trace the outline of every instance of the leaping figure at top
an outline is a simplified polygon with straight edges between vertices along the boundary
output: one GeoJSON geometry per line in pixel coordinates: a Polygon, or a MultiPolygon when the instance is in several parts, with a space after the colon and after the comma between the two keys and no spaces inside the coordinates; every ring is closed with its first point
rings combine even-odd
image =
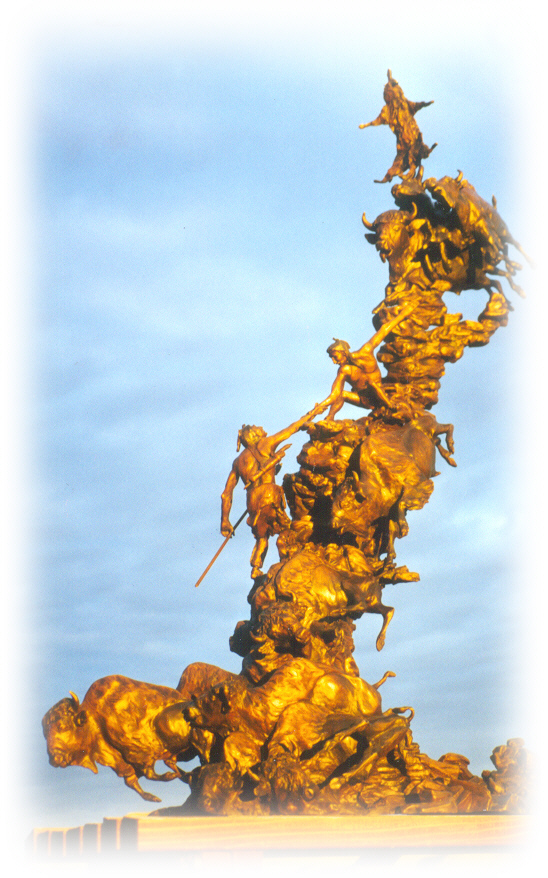
{"type": "Polygon", "coordinates": [[[390,70],[387,71],[388,80],[383,93],[385,104],[377,118],[371,122],[360,124],[358,128],[363,128],[387,124],[396,136],[397,140],[397,154],[392,166],[386,173],[383,179],[373,181],[379,183],[389,182],[396,176],[403,178],[413,177],[420,166],[422,160],[428,157],[437,144],[429,147],[424,144],[421,132],[414,118],[417,111],[432,104],[434,101],[424,102],[414,102],[407,99],[397,81],[393,78],[390,70]]]}

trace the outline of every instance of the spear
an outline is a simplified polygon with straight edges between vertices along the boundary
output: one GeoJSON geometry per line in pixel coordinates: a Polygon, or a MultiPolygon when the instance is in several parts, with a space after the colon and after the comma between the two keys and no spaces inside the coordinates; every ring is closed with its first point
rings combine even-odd
{"type": "MultiPolygon", "coordinates": [[[[279,463],[283,459],[285,452],[292,444],[288,443],[280,449],[277,453],[263,468],[259,470],[253,478],[244,484],[245,490],[250,487],[264,474],[279,463]]],[[[226,537],[221,545],[196,583],[195,587],[199,586],[227,544],[234,534],[236,530],[248,513],[246,509],[235,524],[230,535],[226,537]]]]}

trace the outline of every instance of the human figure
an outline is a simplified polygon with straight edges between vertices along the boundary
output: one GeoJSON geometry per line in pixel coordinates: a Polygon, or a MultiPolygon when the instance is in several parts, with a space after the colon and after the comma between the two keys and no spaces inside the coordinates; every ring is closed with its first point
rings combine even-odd
{"type": "Polygon", "coordinates": [[[437,144],[429,147],[424,144],[420,130],[414,118],[417,111],[430,105],[434,102],[414,102],[407,99],[397,81],[393,78],[390,70],[388,70],[388,80],[383,93],[385,104],[376,119],[370,122],[359,125],[360,129],[387,124],[397,137],[397,154],[393,164],[382,180],[374,181],[381,183],[388,182],[396,176],[403,177],[407,171],[409,176],[413,176],[421,164],[422,159],[427,158],[437,144]]]}
{"type": "Polygon", "coordinates": [[[343,340],[335,339],[333,344],[326,351],[339,368],[329,396],[320,406],[330,408],[325,420],[332,420],[345,402],[365,408],[373,408],[368,393],[372,389],[377,398],[390,408],[394,407],[382,386],[382,376],[374,353],[375,349],[393,329],[411,313],[415,305],[408,304],[403,307],[396,316],[382,326],[358,351],[351,353],[349,344],[343,340]],[[346,383],[350,384],[351,391],[344,389],[346,383]]]}
{"type": "Polygon", "coordinates": [[[315,416],[326,408],[326,404],[319,404],[301,418],[270,437],[261,426],[244,425],[239,432],[237,450],[243,445],[244,449],[234,461],[222,495],[221,533],[226,537],[231,536],[234,531],[229,519],[234,489],[240,478],[244,483],[247,493],[247,522],[251,527],[256,543],[251,556],[252,578],[256,578],[261,575],[261,568],[267,552],[269,537],[289,527],[291,522],[285,510],[285,500],[282,487],[275,483],[275,476],[281,467],[279,462],[283,456],[283,449],[276,454],[277,447],[285,440],[311,421],[315,416]]]}

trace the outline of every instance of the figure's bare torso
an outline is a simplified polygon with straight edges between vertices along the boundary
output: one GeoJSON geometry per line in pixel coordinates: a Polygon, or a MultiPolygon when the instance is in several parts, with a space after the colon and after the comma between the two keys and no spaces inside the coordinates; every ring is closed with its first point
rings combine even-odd
{"type": "Polygon", "coordinates": [[[237,474],[247,487],[251,481],[253,484],[247,489],[249,490],[259,485],[274,482],[275,476],[275,468],[271,467],[259,475],[260,471],[267,466],[270,459],[270,454],[262,453],[256,445],[253,449],[247,448],[240,454],[234,464],[237,474]]]}
{"type": "Polygon", "coordinates": [[[361,355],[355,357],[355,364],[351,364],[346,367],[347,373],[347,379],[351,386],[356,391],[364,391],[372,384],[374,384],[381,380],[381,373],[373,351],[361,353],[361,355]]]}

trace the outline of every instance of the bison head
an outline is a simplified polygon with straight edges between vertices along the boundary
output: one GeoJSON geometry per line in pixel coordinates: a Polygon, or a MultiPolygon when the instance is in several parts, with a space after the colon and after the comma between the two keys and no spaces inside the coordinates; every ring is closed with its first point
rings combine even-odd
{"type": "Polygon", "coordinates": [[[274,803],[280,813],[296,814],[305,811],[307,803],[319,792],[317,785],[313,782],[306,772],[301,761],[288,753],[282,752],[273,755],[269,754],[266,761],[262,763],[256,775],[252,774],[259,782],[254,791],[255,797],[266,798],[271,807],[274,803]]]}
{"type": "Polygon", "coordinates": [[[89,753],[89,740],[86,711],[80,708],[79,699],[71,692],[71,697],[62,699],[47,712],[42,721],[43,732],[47,742],[47,750],[50,764],[55,767],[66,767],[70,765],[78,765],[88,768],[96,774],[98,770],[89,753]]]}
{"type": "Polygon", "coordinates": [[[201,728],[222,733],[232,730],[232,724],[235,720],[235,716],[241,703],[246,687],[245,681],[238,677],[233,680],[224,681],[212,687],[202,695],[193,699],[183,709],[184,718],[189,722],[191,727],[201,728]]]}

